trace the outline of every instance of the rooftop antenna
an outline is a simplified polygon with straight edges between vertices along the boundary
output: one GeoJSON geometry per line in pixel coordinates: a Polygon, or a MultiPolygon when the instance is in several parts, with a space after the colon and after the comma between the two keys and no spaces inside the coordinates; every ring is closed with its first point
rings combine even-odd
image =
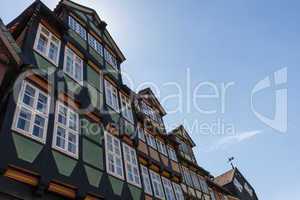
{"type": "Polygon", "coordinates": [[[235,168],[233,164],[233,160],[236,159],[234,157],[230,157],[229,159],[228,157],[228,163],[230,163],[233,170],[235,168]]]}

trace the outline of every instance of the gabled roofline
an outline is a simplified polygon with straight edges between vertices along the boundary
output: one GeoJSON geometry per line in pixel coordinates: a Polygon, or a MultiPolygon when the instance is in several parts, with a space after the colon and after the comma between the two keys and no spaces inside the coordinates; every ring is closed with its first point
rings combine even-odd
{"type": "Polygon", "coordinates": [[[173,134],[177,136],[176,132],[179,130],[181,130],[185,132],[192,146],[193,147],[197,146],[196,145],[194,141],[192,139],[187,131],[184,127],[185,126],[181,125],[171,131],[170,134],[173,134]]]}
{"type": "Polygon", "coordinates": [[[72,6],[72,4],[76,6],[76,8],[72,7],[75,9],[77,9],[88,14],[92,14],[95,18],[99,25],[104,24],[103,26],[104,28],[104,33],[106,37],[108,37],[109,40],[112,41],[113,44],[111,44],[115,50],[118,56],[121,60],[121,62],[124,62],[126,59],[124,55],[112,37],[106,28],[106,26],[107,24],[102,20],[94,9],[87,7],[77,3],[70,0],[61,0],[57,6],[54,10],[54,12],[58,10],[61,6],[72,6]]]}
{"type": "Polygon", "coordinates": [[[159,101],[151,89],[152,88],[147,87],[149,88],[146,88],[142,90],[141,90],[137,93],[140,95],[145,95],[149,93],[153,98],[152,98],[157,106],[160,112],[163,116],[167,114],[165,110],[162,105],[161,105],[159,101]]]}

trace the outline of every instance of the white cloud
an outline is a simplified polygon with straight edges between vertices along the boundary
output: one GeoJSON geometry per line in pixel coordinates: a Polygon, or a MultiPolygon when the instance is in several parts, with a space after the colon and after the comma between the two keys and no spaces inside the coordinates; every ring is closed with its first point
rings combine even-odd
{"type": "Polygon", "coordinates": [[[242,132],[232,136],[226,136],[217,141],[216,143],[209,148],[209,151],[215,151],[220,149],[224,149],[228,147],[230,145],[238,144],[239,143],[250,139],[256,136],[262,132],[262,130],[254,130],[252,131],[242,132]]]}

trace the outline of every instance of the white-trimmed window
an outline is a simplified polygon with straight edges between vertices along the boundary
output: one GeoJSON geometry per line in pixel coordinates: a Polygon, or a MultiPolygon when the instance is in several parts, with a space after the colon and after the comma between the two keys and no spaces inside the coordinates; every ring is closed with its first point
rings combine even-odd
{"type": "Polygon", "coordinates": [[[171,181],[164,177],[162,177],[162,180],[163,184],[166,197],[166,200],[175,200],[175,196],[172,186],[171,181]]]}
{"type": "Polygon", "coordinates": [[[38,52],[44,57],[57,66],[59,61],[59,56],[61,43],[59,39],[53,34],[44,26],[41,24],[39,24],[34,46],[34,49],[38,52]]]}
{"type": "Polygon", "coordinates": [[[168,156],[166,148],[166,145],[160,140],[158,139],[156,140],[157,146],[158,151],[166,156],[168,156]]]}
{"type": "Polygon", "coordinates": [[[185,183],[190,186],[193,187],[193,185],[191,177],[189,170],[185,167],[182,167],[182,169],[184,177],[185,183]]]}
{"type": "Polygon", "coordinates": [[[105,90],[106,104],[108,105],[117,112],[119,112],[119,108],[118,93],[116,87],[113,86],[109,81],[105,80],[105,90]]]}
{"type": "Polygon", "coordinates": [[[99,42],[98,41],[95,37],[88,33],[88,42],[91,47],[100,55],[103,56],[103,45],[99,42]]]}
{"type": "Polygon", "coordinates": [[[170,159],[176,162],[178,162],[177,156],[175,151],[172,147],[168,146],[167,146],[169,157],[170,159]]]}
{"type": "Polygon", "coordinates": [[[176,198],[176,200],[184,200],[184,197],[181,186],[178,184],[173,182],[172,184],[173,184],[174,191],[176,198]]]}
{"type": "Polygon", "coordinates": [[[86,29],[72,17],[70,15],[69,18],[69,27],[73,30],[78,34],[79,34],[79,36],[85,40],[86,40],[86,29]]]}
{"type": "Polygon", "coordinates": [[[120,92],[121,102],[122,114],[124,118],[125,118],[129,121],[133,123],[133,116],[131,103],[130,98],[127,97],[121,93],[120,92]]]}
{"type": "Polygon", "coordinates": [[[47,131],[48,123],[49,112],[50,102],[50,96],[43,92],[39,89],[28,82],[27,81],[23,81],[20,94],[18,100],[14,118],[14,122],[12,128],[12,129],[16,131],[32,138],[45,144],[47,131]]]}
{"type": "Polygon", "coordinates": [[[205,179],[204,180],[201,176],[197,176],[199,177],[199,181],[201,188],[203,192],[209,194],[209,191],[207,183],[205,179]]]}
{"type": "Polygon", "coordinates": [[[115,57],[105,48],[104,49],[104,53],[105,59],[110,65],[116,69],[117,69],[117,61],[115,57]]]}
{"type": "Polygon", "coordinates": [[[161,199],[165,199],[165,194],[164,196],[163,188],[160,175],[157,173],[151,170],[149,170],[150,172],[150,176],[151,178],[154,195],[157,198],[161,199]]]}
{"type": "Polygon", "coordinates": [[[191,171],[191,176],[194,187],[198,190],[201,190],[200,182],[199,182],[197,174],[195,172],[191,171]]]}
{"type": "Polygon", "coordinates": [[[83,69],[83,60],[69,48],[67,47],[66,46],[65,51],[64,68],[64,72],[70,76],[73,79],[82,85],[83,69]]]}
{"type": "Polygon", "coordinates": [[[137,130],[139,139],[140,139],[145,142],[146,138],[145,140],[145,134],[144,130],[141,125],[142,124],[138,124],[137,126],[137,130]]]}
{"type": "Polygon", "coordinates": [[[72,109],[68,107],[62,103],[58,101],[57,100],[56,110],[55,121],[55,125],[53,137],[53,145],[52,143],[53,148],[64,153],[73,157],[78,158],[79,146],[79,115],[72,109]]]}
{"type": "Polygon", "coordinates": [[[106,168],[108,173],[123,180],[124,180],[123,165],[122,159],[121,148],[120,140],[107,132],[105,132],[105,140],[106,160],[106,168]]]}
{"type": "Polygon", "coordinates": [[[150,195],[152,196],[153,194],[151,186],[151,183],[149,175],[149,171],[147,167],[142,165],[139,166],[141,166],[141,170],[143,182],[143,185],[145,193],[150,195]]]}
{"type": "Polygon", "coordinates": [[[141,182],[140,177],[138,164],[137,160],[136,153],[135,149],[124,143],[123,144],[124,162],[125,165],[126,175],[127,182],[132,184],[138,187],[141,187],[141,182]]]}
{"type": "Polygon", "coordinates": [[[157,149],[156,142],[156,141],[154,137],[154,136],[148,133],[144,134],[146,135],[147,143],[148,145],[155,149],[157,149]]]}

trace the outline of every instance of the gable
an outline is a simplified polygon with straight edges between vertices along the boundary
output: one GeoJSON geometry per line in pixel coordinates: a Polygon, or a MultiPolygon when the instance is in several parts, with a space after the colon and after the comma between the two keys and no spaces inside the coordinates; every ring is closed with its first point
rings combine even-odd
{"type": "Polygon", "coordinates": [[[112,50],[116,57],[118,57],[120,61],[121,62],[125,61],[125,57],[115,42],[106,28],[107,24],[103,21],[100,18],[95,10],[78,4],[72,1],[68,0],[62,0],[56,8],[55,11],[56,12],[62,8],[66,8],[79,17],[86,23],[89,21],[91,28],[98,36],[102,38],[106,45],[112,50]],[[103,36],[101,33],[104,28],[104,31],[103,36]]]}
{"type": "Polygon", "coordinates": [[[162,116],[166,115],[166,112],[162,106],[159,101],[156,97],[153,92],[150,88],[145,88],[147,89],[144,89],[138,92],[138,93],[142,99],[143,98],[146,99],[150,103],[157,108],[162,116]]]}

